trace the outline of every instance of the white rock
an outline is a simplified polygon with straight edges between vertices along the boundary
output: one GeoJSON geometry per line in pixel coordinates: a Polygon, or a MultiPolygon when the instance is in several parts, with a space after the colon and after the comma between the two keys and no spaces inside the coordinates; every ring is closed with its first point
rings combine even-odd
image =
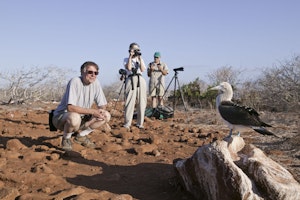
{"type": "Polygon", "coordinates": [[[291,174],[277,163],[265,156],[261,150],[251,145],[245,145],[244,140],[240,137],[233,137],[231,141],[217,141],[211,144],[200,147],[193,156],[187,159],[177,161],[174,165],[177,172],[184,187],[198,199],[219,200],[219,199],[226,200],[238,199],[253,200],[257,200],[266,198],[279,200],[300,199],[300,187],[299,183],[295,181],[291,174]]]}

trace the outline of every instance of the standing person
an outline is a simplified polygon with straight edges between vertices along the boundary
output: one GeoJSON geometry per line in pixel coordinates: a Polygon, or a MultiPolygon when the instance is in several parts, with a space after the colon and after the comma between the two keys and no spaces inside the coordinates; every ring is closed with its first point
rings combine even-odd
{"type": "Polygon", "coordinates": [[[154,55],[154,61],[148,64],[148,76],[150,77],[149,82],[149,93],[152,99],[152,108],[156,108],[158,104],[159,105],[163,105],[163,97],[165,90],[165,77],[168,73],[168,68],[166,64],[162,62],[161,61],[161,56],[160,52],[155,52],[154,55]]]}
{"type": "Polygon", "coordinates": [[[143,130],[144,116],[147,102],[146,85],[146,81],[142,76],[142,72],[146,70],[146,67],[143,58],[142,58],[139,45],[136,43],[131,43],[129,47],[129,57],[124,59],[124,65],[127,72],[127,78],[125,84],[125,98],[126,96],[125,105],[125,121],[124,128],[130,129],[132,122],[136,100],[137,102],[137,122],[136,126],[143,130]]]}
{"type": "Polygon", "coordinates": [[[98,128],[106,123],[110,120],[110,114],[105,109],[107,102],[97,76],[99,72],[99,68],[96,63],[88,61],[88,62],[83,63],[80,69],[81,73],[81,77],[76,77],[71,79],[68,84],[64,95],[59,105],[53,113],[53,125],[58,129],[63,131],[62,148],[67,151],[73,150],[72,149],[71,137],[74,132],[79,132],[73,141],[89,148],[95,148],[95,144],[88,139],[87,135],[91,133],[94,129],[98,128]],[[94,101],[98,108],[91,108],[94,101]]]}

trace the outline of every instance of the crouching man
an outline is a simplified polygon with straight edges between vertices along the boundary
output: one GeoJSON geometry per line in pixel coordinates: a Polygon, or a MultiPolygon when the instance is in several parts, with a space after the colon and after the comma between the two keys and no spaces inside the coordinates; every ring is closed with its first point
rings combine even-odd
{"type": "Polygon", "coordinates": [[[99,72],[99,68],[96,63],[88,61],[82,64],[80,71],[82,76],[73,78],[69,81],[64,95],[59,106],[56,109],[53,114],[52,122],[55,127],[63,132],[62,144],[62,148],[67,151],[72,150],[72,146],[71,137],[74,132],[78,132],[74,140],[74,141],[86,147],[95,148],[95,144],[87,137],[93,130],[109,122],[111,116],[109,112],[105,110],[107,102],[97,76],[99,72]],[[97,108],[93,110],[92,106],[95,101],[97,108]]]}

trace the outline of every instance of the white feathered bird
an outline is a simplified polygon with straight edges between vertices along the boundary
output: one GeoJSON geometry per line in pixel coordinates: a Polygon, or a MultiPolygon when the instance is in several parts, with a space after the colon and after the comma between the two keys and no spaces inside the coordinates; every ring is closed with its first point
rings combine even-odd
{"type": "Polygon", "coordinates": [[[252,108],[244,106],[239,105],[233,102],[232,101],[233,93],[232,86],[227,82],[222,82],[221,84],[215,87],[211,88],[211,90],[218,90],[218,95],[216,99],[216,106],[219,113],[222,118],[228,126],[230,128],[230,132],[229,137],[231,137],[233,130],[238,131],[238,135],[240,135],[240,131],[251,128],[257,132],[264,135],[272,135],[277,136],[263,127],[271,127],[271,125],[267,124],[260,119],[258,113],[252,108]]]}

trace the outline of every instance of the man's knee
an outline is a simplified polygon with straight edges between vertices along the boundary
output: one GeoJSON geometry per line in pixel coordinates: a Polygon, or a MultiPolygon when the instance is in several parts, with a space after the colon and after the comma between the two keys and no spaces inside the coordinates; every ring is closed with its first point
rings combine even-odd
{"type": "Polygon", "coordinates": [[[98,120],[94,118],[94,120],[93,118],[90,122],[86,122],[89,123],[88,126],[93,129],[99,128],[100,127],[109,122],[111,118],[111,114],[107,111],[106,110],[102,110],[102,112],[104,116],[102,119],[98,120]]]}
{"type": "Polygon", "coordinates": [[[68,112],[67,120],[66,120],[69,125],[73,127],[79,127],[81,122],[81,118],[80,114],[74,112],[70,112],[69,114],[68,112]]]}
{"type": "Polygon", "coordinates": [[[107,122],[109,122],[111,118],[111,114],[107,111],[105,111],[105,119],[103,119],[107,122]]]}

